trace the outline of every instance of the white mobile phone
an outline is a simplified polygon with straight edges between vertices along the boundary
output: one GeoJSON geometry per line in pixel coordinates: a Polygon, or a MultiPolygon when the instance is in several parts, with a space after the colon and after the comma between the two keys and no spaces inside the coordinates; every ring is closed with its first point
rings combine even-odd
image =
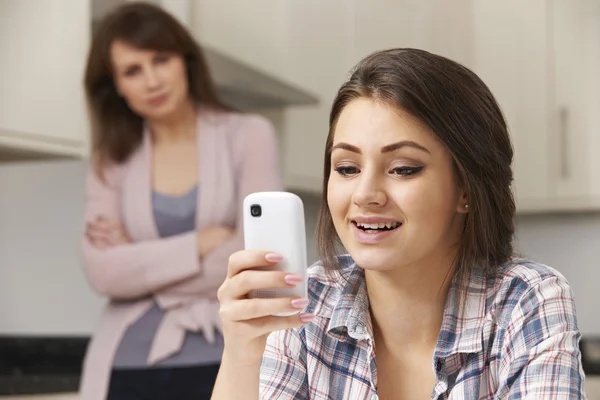
{"type": "MultiPolygon", "coordinates": [[[[245,249],[262,250],[277,253],[283,256],[283,260],[272,267],[260,267],[256,269],[265,270],[277,270],[295,274],[304,277],[303,282],[292,288],[277,288],[252,291],[248,296],[252,298],[307,297],[307,254],[304,209],[302,200],[295,194],[287,192],[257,192],[247,196],[243,202],[244,212],[244,233],[245,249]]],[[[283,316],[297,314],[299,311],[276,315],[283,316]]]]}

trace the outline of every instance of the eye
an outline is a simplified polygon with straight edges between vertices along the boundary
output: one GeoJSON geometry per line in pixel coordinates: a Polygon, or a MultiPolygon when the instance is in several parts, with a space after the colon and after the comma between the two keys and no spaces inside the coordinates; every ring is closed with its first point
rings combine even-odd
{"type": "Polygon", "coordinates": [[[140,68],[137,66],[134,66],[127,68],[124,73],[127,76],[133,76],[140,72],[140,68]]]}
{"type": "Polygon", "coordinates": [[[155,63],[159,64],[163,64],[169,61],[170,60],[170,56],[166,54],[160,54],[155,57],[155,63]]]}
{"type": "Polygon", "coordinates": [[[335,168],[335,171],[341,176],[345,177],[351,175],[353,175],[359,172],[358,168],[357,168],[353,166],[340,166],[335,168]]]}
{"type": "Polygon", "coordinates": [[[417,167],[399,166],[401,167],[396,167],[389,171],[393,174],[404,177],[414,175],[420,172],[423,168],[422,166],[417,167]]]}

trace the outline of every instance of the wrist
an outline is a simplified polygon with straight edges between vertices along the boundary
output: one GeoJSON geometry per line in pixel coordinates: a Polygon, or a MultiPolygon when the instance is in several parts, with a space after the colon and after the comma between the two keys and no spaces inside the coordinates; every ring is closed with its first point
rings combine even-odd
{"type": "Polygon", "coordinates": [[[242,351],[236,351],[232,350],[224,349],[222,355],[222,364],[224,364],[229,368],[248,370],[260,370],[262,362],[262,354],[255,356],[250,356],[242,351]]]}

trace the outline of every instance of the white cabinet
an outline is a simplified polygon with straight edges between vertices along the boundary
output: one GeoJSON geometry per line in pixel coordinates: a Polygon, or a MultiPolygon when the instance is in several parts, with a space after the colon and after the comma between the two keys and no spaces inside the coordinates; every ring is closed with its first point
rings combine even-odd
{"type": "Polygon", "coordinates": [[[25,149],[36,152],[66,155],[80,155],[87,148],[88,127],[82,83],[84,69],[90,38],[90,3],[85,0],[10,0],[0,2],[0,52],[2,59],[2,72],[0,76],[0,147],[5,148],[25,149]]]}
{"type": "Polygon", "coordinates": [[[515,150],[515,156],[513,165],[515,177],[515,194],[519,205],[525,202],[532,203],[546,200],[550,193],[550,182],[549,111],[549,101],[551,78],[548,66],[550,59],[550,45],[548,41],[548,14],[545,0],[530,0],[523,2],[516,0],[507,0],[500,2],[488,2],[474,1],[473,6],[473,62],[470,66],[488,86],[498,101],[506,117],[515,150]]]}
{"type": "Polygon", "coordinates": [[[506,0],[501,2],[473,2],[473,58],[471,67],[489,86],[499,102],[507,119],[515,150],[514,168],[517,209],[520,213],[585,210],[600,208],[599,195],[600,163],[594,157],[600,150],[600,143],[595,134],[599,127],[597,114],[600,89],[598,77],[600,42],[600,21],[597,2],[590,0],[568,2],[561,0],[506,0]]]}
{"type": "Polygon", "coordinates": [[[554,196],[558,204],[556,208],[579,209],[600,209],[600,164],[598,155],[600,151],[600,112],[600,41],[600,3],[595,0],[582,0],[567,2],[559,0],[548,1],[552,28],[549,33],[553,44],[552,72],[554,80],[550,118],[553,148],[551,153],[555,161],[552,172],[555,177],[554,196]]]}
{"type": "Polygon", "coordinates": [[[395,47],[410,47],[421,48],[442,54],[460,61],[468,60],[470,30],[467,23],[470,13],[470,0],[456,0],[451,3],[443,0],[422,1],[418,0],[375,0],[366,2],[361,0],[332,0],[325,2],[318,0],[306,0],[295,2],[289,2],[288,17],[289,74],[292,79],[317,94],[321,101],[319,107],[286,110],[284,124],[284,163],[286,182],[290,188],[318,192],[322,191],[323,159],[330,107],[339,87],[348,76],[350,70],[358,61],[374,51],[395,47]]]}
{"type": "Polygon", "coordinates": [[[287,43],[287,6],[293,2],[285,1],[261,0],[191,0],[191,27],[198,41],[202,44],[265,72],[282,79],[286,78],[288,48],[287,43]]]}
{"type": "Polygon", "coordinates": [[[287,15],[289,71],[290,77],[302,87],[318,95],[319,103],[316,107],[294,108],[285,110],[283,123],[282,154],[285,182],[287,187],[293,190],[320,192],[322,188],[323,162],[325,143],[328,132],[328,121],[330,107],[338,89],[347,76],[354,61],[353,46],[353,9],[350,1],[344,0],[304,0],[290,2],[287,15]]]}

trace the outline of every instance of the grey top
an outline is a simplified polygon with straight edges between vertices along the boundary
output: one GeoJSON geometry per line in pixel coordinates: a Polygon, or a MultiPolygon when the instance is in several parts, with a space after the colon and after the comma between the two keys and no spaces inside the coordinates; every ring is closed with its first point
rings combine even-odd
{"type": "MultiPolygon", "coordinates": [[[[113,364],[114,368],[120,369],[133,368],[147,368],[147,358],[156,332],[166,313],[155,303],[144,315],[127,329],[117,350],[113,364]]],[[[195,229],[197,186],[182,196],[170,196],[157,192],[153,192],[152,197],[154,217],[157,228],[161,237],[167,237],[191,231],[195,229]]],[[[216,334],[216,343],[209,344],[201,333],[187,332],[181,350],[172,356],[151,367],[168,367],[216,364],[220,362],[223,349],[223,339],[220,334],[216,334]]]]}

